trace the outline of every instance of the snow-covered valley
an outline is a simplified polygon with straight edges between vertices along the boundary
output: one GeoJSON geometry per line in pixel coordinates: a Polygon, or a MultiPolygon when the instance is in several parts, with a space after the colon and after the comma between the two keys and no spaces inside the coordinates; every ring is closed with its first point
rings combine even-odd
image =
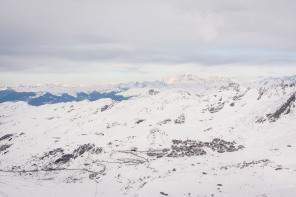
{"type": "Polygon", "coordinates": [[[271,79],[245,84],[241,84],[223,79],[223,82],[215,81],[206,82],[202,85],[191,82],[189,88],[184,88],[184,81],[177,83],[175,79],[169,79],[175,83],[167,86],[162,83],[141,87],[133,86],[120,91],[115,95],[130,99],[117,101],[110,98],[103,98],[93,101],[85,100],[33,106],[24,101],[0,103],[0,176],[0,196],[150,196],[252,196],[294,196],[296,192],[296,120],[295,103],[296,89],[295,76],[278,80],[271,79]]]}

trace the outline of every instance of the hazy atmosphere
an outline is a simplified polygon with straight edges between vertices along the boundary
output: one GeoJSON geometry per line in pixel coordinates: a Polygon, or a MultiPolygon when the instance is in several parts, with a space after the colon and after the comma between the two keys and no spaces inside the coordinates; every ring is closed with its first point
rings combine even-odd
{"type": "Polygon", "coordinates": [[[0,0],[0,76],[2,85],[22,83],[26,84],[35,83],[109,83],[122,81],[153,80],[181,72],[189,72],[202,76],[212,76],[219,75],[235,77],[279,76],[296,73],[296,43],[295,39],[296,29],[296,2],[292,0],[277,1],[273,0],[247,1],[225,0],[198,0],[178,1],[174,0],[148,1],[121,1],[67,0],[63,1],[51,0],[29,0],[25,1],[17,0],[0,0]]]}

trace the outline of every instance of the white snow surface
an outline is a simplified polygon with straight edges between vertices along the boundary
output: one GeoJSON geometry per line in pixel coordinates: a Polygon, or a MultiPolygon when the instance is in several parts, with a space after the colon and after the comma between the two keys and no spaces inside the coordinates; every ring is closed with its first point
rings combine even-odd
{"type": "Polygon", "coordinates": [[[0,196],[8,197],[47,196],[111,196],[130,196],[135,197],[148,196],[184,196],[188,197],[207,196],[296,196],[296,123],[295,100],[289,104],[290,108],[285,110],[276,121],[269,121],[267,114],[272,114],[282,107],[296,92],[295,86],[278,85],[262,88],[262,86],[244,87],[237,84],[223,85],[223,88],[216,88],[200,91],[175,87],[165,88],[155,88],[152,95],[150,87],[132,88],[120,94],[126,96],[134,96],[130,99],[118,102],[107,99],[101,99],[93,102],[87,101],[43,105],[38,107],[31,106],[24,102],[6,102],[0,104],[0,137],[10,134],[13,136],[0,141],[0,148],[6,145],[12,145],[0,153],[0,196]],[[206,155],[177,157],[162,157],[148,156],[147,152],[172,148],[172,140],[193,140],[209,142],[216,137],[245,147],[237,151],[220,153],[205,147],[206,155]],[[95,154],[87,152],[64,163],[54,163],[61,155],[44,156],[50,151],[60,148],[68,155],[83,144],[92,144],[103,149],[101,153],[95,154]],[[185,121],[179,125],[174,121],[183,116],[185,121]],[[56,171],[47,171],[50,169],[61,169],[56,171]],[[96,176],[91,178],[92,173],[96,176]]]}

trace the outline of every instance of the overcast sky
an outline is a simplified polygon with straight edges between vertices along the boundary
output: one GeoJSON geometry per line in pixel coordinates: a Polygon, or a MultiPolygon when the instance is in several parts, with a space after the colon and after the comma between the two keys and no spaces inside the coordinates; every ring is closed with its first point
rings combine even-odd
{"type": "Polygon", "coordinates": [[[205,76],[221,75],[231,77],[279,76],[296,74],[296,0],[250,0],[246,1],[230,0],[86,0],[0,0],[0,85],[10,84],[49,83],[107,83],[125,81],[133,81],[152,80],[182,72],[191,72],[196,75],[205,76]]]}

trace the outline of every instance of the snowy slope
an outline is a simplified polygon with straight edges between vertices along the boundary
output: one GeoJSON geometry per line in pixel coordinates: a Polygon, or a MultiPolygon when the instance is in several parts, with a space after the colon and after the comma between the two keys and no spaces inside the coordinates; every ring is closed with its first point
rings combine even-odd
{"type": "Polygon", "coordinates": [[[268,86],[244,86],[231,82],[212,89],[197,91],[197,89],[174,87],[160,88],[143,87],[131,88],[118,94],[131,99],[118,102],[108,98],[92,101],[85,101],[41,105],[36,107],[23,102],[6,102],[0,104],[0,151],[1,156],[0,171],[2,180],[0,184],[0,196],[167,196],[293,196],[296,192],[296,146],[295,97],[296,89],[294,85],[268,86]]]}

